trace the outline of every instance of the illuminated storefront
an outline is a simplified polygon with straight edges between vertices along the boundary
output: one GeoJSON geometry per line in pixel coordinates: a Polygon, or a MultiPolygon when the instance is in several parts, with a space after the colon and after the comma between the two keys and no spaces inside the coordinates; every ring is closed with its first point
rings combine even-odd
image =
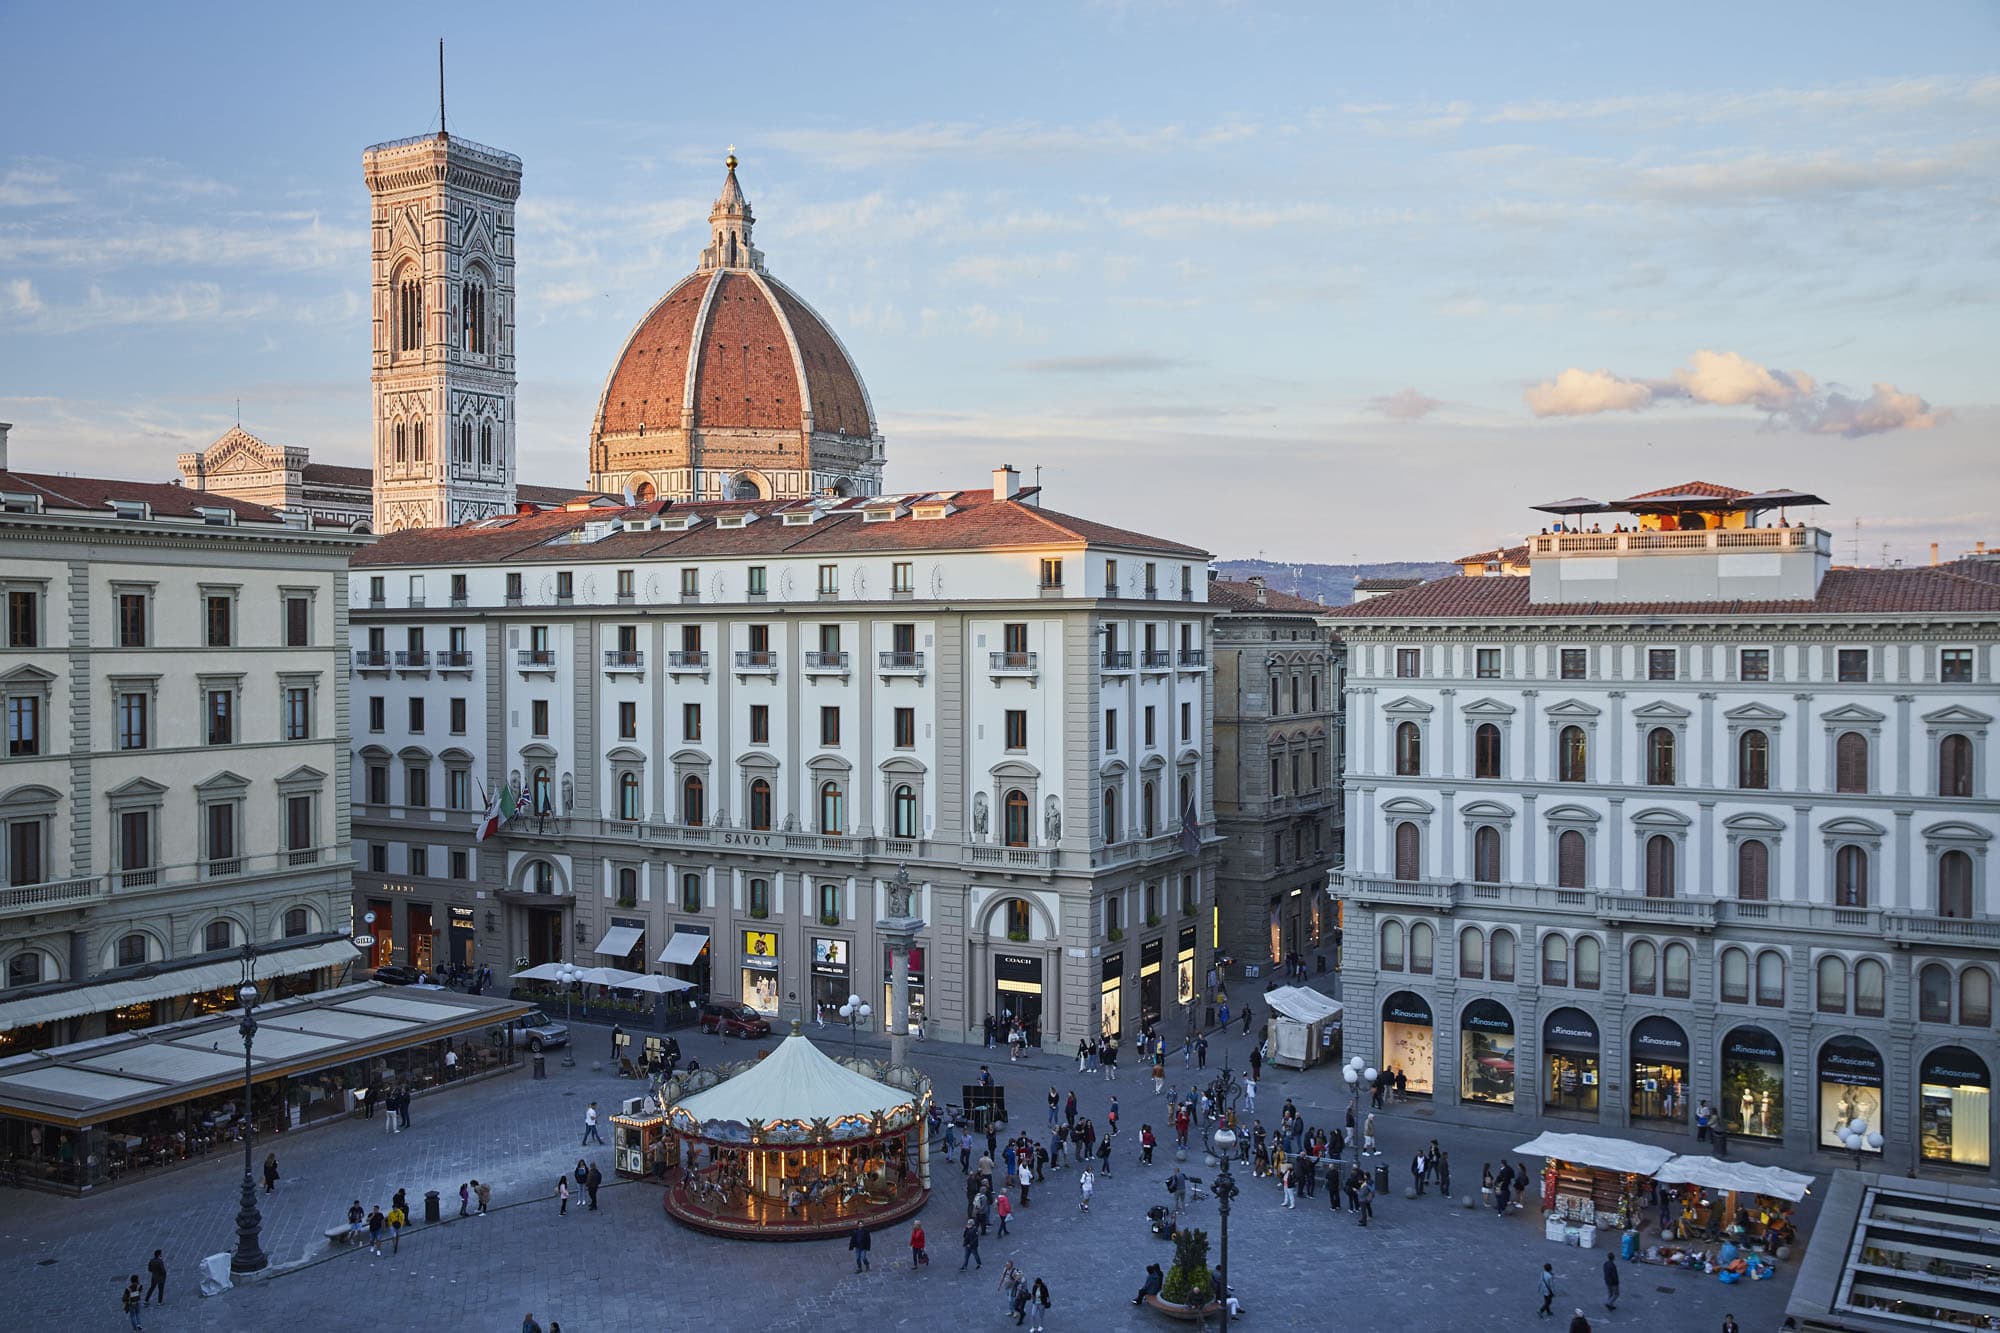
{"type": "Polygon", "coordinates": [[[1838,1131],[1857,1119],[1867,1122],[1867,1132],[1887,1134],[1884,1124],[1884,1064],[1878,1049],[1871,1044],[1858,1038],[1838,1036],[1822,1045],[1818,1058],[1819,1146],[1843,1149],[1838,1131]]]}
{"type": "Polygon", "coordinates": [[[1432,1094],[1435,1047],[1432,1010],[1429,1001],[1411,991],[1397,991],[1384,1002],[1382,1022],[1381,1067],[1404,1074],[1408,1094],[1427,1096],[1432,1094]]]}
{"type": "Polygon", "coordinates": [[[1464,1101],[1501,1106],[1513,1106],[1515,1095],[1515,1035],[1512,1015],[1496,1001],[1483,997],[1471,1001],[1462,1012],[1460,1032],[1460,1098],[1464,1101]]]}
{"type": "Polygon", "coordinates": [[[1139,988],[1140,1023],[1142,1030],[1149,1029],[1160,1020],[1162,1012],[1162,980],[1163,940],[1146,941],[1142,946],[1139,988]]]}
{"type": "Polygon", "coordinates": [[[1189,925],[1180,929],[1178,939],[1179,948],[1177,956],[1177,999],[1184,1014],[1197,1003],[1196,976],[1196,927],[1189,925]]]}
{"type": "Polygon", "coordinates": [[[1579,1008],[1567,1007],[1552,1011],[1544,1021],[1542,1041],[1543,1103],[1547,1109],[1595,1114],[1599,1105],[1600,1070],[1599,1065],[1600,1036],[1596,1019],[1579,1008]]]}
{"type": "Polygon", "coordinates": [[[1960,1046],[1944,1046],[1933,1051],[1919,1064],[1921,1157],[1927,1162],[1985,1169],[1991,1167],[1990,1074],[1987,1065],[1974,1053],[1960,1046]]]}
{"type": "MultiPolygon", "coordinates": [[[[922,945],[909,948],[908,977],[909,1028],[913,1032],[924,1021],[925,1007],[924,972],[925,951],[922,945]]],[[[885,944],[883,951],[883,1005],[880,1011],[885,1017],[885,1026],[891,1021],[886,1016],[893,1014],[894,967],[893,950],[885,944]]]]}
{"type": "Polygon", "coordinates": [[[1122,993],[1123,957],[1120,951],[1105,957],[1102,963],[1100,989],[1100,1030],[1104,1036],[1116,1038],[1122,1034],[1122,993]]]}
{"type": "Polygon", "coordinates": [[[1782,1139],[1784,1129],[1785,1065],[1782,1045],[1773,1034],[1753,1024],[1732,1029],[1722,1043],[1721,1110],[1726,1130],[1731,1134],[1775,1140],[1782,1139]]]}
{"type": "Polygon", "coordinates": [[[744,931],[742,935],[741,1001],[761,1014],[774,1015],[778,1012],[781,990],[779,970],[778,937],[774,932],[744,931]]]}
{"type": "Polygon", "coordinates": [[[1688,1077],[1689,1045],[1685,1032],[1675,1021],[1656,1015],[1641,1019],[1634,1027],[1629,1048],[1632,1068],[1629,1112],[1634,1120],[1668,1120],[1685,1123],[1690,1115],[1685,1092],[1688,1077]]]}
{"type": "Polygon", "coordinates": [[[851,976],[849,943],[845,939],[815,936],[812,940],[811,998],[815,1011],[823,1021],[837,1021],[839,1009],[855,991],[850,988],[851,976]]]}

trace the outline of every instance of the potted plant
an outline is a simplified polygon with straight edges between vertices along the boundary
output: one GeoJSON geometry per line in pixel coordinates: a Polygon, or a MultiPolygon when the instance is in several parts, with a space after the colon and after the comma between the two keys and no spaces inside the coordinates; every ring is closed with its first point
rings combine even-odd
{"type": "Polygon", "coordinates": [[[1220,1307],[1208,1299],[1213,1278],[1208,1262],[1209,1241],[1205,1230],[1183,1229],[1174,1233],[1175,1258],[1164,1279],[1161,1292],[1150,1300],[1160,1310],[1181,1319],[1193,1320],[1204,1312],[1201,1303],[1205,1303],[1206,1312],[1213,1313],[1220,1307]]]}
{"type": "Polygon", "coordinates": [[[1009,929],[1007,936],[1011,942],[1020,943],[1027,943],[1030,939],[1029,931],[1025,929],[1009,929]]]}
{"type": "Polygon", "coordinates": [[[842,923],[837,912],[823,912],[818,919],[823,926],[836,927],[842,923]]]}
{"type": "Polygon", "coordinates": [[[1146,924],[1148,928],[1156,927],[1160,924],[1161,918],[1158,913],[1148,913],[1146,920],[1146,924]]]}
{"type": "Polygon", "coordinates": [[[1109,941],[1115,943],[1123,940],[1124,934],[1121,928],[1114,926],[1107,931],[1107,937],[1109,941]]]}

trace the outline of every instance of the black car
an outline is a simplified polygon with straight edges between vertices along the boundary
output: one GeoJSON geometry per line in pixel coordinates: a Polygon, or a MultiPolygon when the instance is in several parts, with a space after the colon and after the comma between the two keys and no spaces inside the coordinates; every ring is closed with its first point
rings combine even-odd
{"type": "Polygon", "coordinates": [[[391,985],[404,986],[416,984],[422,975],[418,969],[403,965],[387,965],[377,969],[373,975],[373,980],[391,985]]]}

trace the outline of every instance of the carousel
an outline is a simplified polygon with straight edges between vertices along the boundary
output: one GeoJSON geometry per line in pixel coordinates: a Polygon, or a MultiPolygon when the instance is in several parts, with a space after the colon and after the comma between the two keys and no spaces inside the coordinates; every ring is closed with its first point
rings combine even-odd
{"type": "Polygon", "coordinates": [[[763,1239],[810,1239],[844,1234],[858,1223],[878,1227],[920,1211],[929,1194],[927,1122],[931,1099],[930,1079],[913,1068],[862,1060],[840,1061],[828,1056],[799,1034],[796,1022],[791,1036],[758,1061],[681,1074],[665,1087],[665,1129],[678,1170],[670,1175],[663,1207],[690,1227],[718,1234],[763,1239]]]}

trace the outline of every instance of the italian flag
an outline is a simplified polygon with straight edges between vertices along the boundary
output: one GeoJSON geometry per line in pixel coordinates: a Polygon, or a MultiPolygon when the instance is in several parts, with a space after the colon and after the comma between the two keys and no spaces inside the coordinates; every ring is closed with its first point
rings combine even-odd
{"type": "Polygon", "coordinates": [[[503,785],[496,790],[491,803],[477,830],[475,841],[481,842],[496,833],[504,822],[513,816],[516,802],[511,786],[503,785]]]}

